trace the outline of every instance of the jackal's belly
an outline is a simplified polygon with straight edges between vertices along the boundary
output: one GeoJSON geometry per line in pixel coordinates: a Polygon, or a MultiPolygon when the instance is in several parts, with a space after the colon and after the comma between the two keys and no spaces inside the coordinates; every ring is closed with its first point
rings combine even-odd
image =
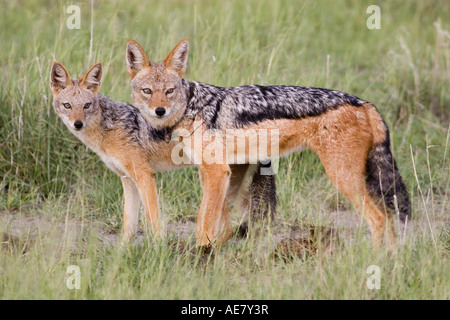
{"type": "Polygon", "coordinates": [[[287,155],[293,152],[301,150],[308,147],[309,134],[305,121],[300,120],[282,119],[280,120],[269,120],[241,129],[227,130],[227,135],[225,146],[228,163],[255,163],[287,155]]]}
{"type": "Polygon", "coordinates": [[[183,138],[178,144],[174,145],[171,155],[175,165],[197,165],[202,163],[211,164],[239,164],[248,163],[253,164],[286,155],[294,151],[300,150],[307,146],[308,138],[302,130],[299,130],[299,120],[271,120],[244,128],[237,129],[233,128],[218,130],[197,130],[192,134],[183,138]]]}
{"type": "Polygon", "coordinates": [[[193,163],[179,163],[175,160],[170,159],[169,161],[161,160],[153,160],[150,162],[150,166],[153,172],[159,172],[173,170],[179,169],[187,167],[192,166],[195,164],[193,163]]]}

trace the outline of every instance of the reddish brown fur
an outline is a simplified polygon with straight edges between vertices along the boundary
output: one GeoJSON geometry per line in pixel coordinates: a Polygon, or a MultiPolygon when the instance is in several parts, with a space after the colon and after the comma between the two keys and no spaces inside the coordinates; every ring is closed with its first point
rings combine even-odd
{"type": "MultiPolygon", "coordinates": [[[[365,179],[366,175],[366,164],[369,153],[373,145],[385,139],[384,125],[381,118],[372,105],[368,104],[360,107],[346,105],[330,110],[321,116],[292,120],[288,119],[264,121],[256,125],[249,126],[256,132],[260,129],[279,129],[279,149],[280,155],[286,155],[302,147],[310,148],[318,155],[331,181],[344,196],[355,205],[358,210],[363,213],[370,227],[375,246],[380,246],[386,226],[388,239],[393,243],[395,238],[395,234],[391,218],[386,220],[386,212],[375,204],[367,192],[365,179]]],[[[226,237],[218,237],[218,230],[229,230],[228,213],[223,209],[222,204],[228,187],[230,170],[228,165],[203,165],[199,165],[204,196],[199,215],[199,222],[197,231],[200,244],[205,245],[210,243],[212,238],[216,239],[220,242],[224,241],[226,237]],[[221,227],[216,227],[219,220],[221,227]]],[[[250,151],[247,145],[246,152],[250,151]]]]}

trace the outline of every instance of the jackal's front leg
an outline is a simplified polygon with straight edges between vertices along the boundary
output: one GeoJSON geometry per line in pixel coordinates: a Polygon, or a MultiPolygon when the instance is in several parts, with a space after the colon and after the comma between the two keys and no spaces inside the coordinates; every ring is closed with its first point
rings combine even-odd
{"type": "Polygon", "coordinates": [[[123,229],[123,233],[122,244],[128,243],[132,239],[136,232],[138,226],[139,214],[140,202],[140,198],[139,193],[135,185],[134,181],[126,176],[122,176],[122,182],[124,193],[124,206],[123,229]]]}
{"type": "Polygon", "coordinates": [[[162,232],[160,224],[158,198],[156,184],[155,179],[153,173],[146,169],[142,169],[135,173],[134,179],[147,215],[148,220],[152,230],[156,237],[162,236],[162,232]]]}
{"type": "Polygon", "coordinates": [[[203,196],[198,216],[197,227],[197,246],[208,246],[216,243],[221,245],[228,239],[232,232],[231,224],[227,208],[225,202],[227,191],[229,184],[231,171],[227,164],[221,165],[215,164],[211,165],[201,164],[199,168],[200,177],[203,190],[203,196]]]}

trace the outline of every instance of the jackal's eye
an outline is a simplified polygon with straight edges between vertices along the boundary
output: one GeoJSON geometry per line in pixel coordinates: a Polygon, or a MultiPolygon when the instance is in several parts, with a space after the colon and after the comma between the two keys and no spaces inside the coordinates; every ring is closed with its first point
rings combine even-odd
{"type": "Polygon", "coordinates": [[[145,88],[141,90],[146,94],[151,94],[152,92],[152,90],[148,88],[145,88]]]}
{"type": "Polygon", "coordinates": [[[71,105],[68,103],[64,103],[63,106],[67,109],[71,109],[71,105]]]}
{"type": "Polygon", "coordinates": [[[84,105],[84,109],[88,109],[91,105],[91,103],[87,103],[84,105]]]}
{"type": "Polygon", "coordinates": [[[170,88],[166,91],[166,95],[170,94],[174,92],[174,88],[170,88]]]}

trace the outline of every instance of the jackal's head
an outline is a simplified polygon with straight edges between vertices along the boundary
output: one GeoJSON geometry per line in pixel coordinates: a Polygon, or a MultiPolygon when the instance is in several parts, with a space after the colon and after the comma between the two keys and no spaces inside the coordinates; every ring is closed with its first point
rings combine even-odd
{"type": "Polygon", "coordinates": [[[174,126],[182,117],[186,108],[187,98],[187,94],[182,84],[182,78],[186,70],[189,46],[188,39],[183,39],[162,62],[155,63],[151,63],[142,48],[134,40],[128,40],[126,53],[127,67],[129,73],[132,79],[131,82],[132,91],[131,96],[135,106],[140,110],[144,118],[152,125],[159,128],[174,126]]]}
{"type": "Polygon", "coordinates": [[[60,62],[54,62],[51,70],[50,79],[50,86],[53,92],[53,106],[56,113],[62,120],[69,129],[73,132],[78,132],[89,126],[90,122],[99,112],[98,91],[100,87],[102,74],[102,64],[98,63],[91,67],[84,76],[77,80],[72,80],[69,75],[65,67],[60,62]]]}

